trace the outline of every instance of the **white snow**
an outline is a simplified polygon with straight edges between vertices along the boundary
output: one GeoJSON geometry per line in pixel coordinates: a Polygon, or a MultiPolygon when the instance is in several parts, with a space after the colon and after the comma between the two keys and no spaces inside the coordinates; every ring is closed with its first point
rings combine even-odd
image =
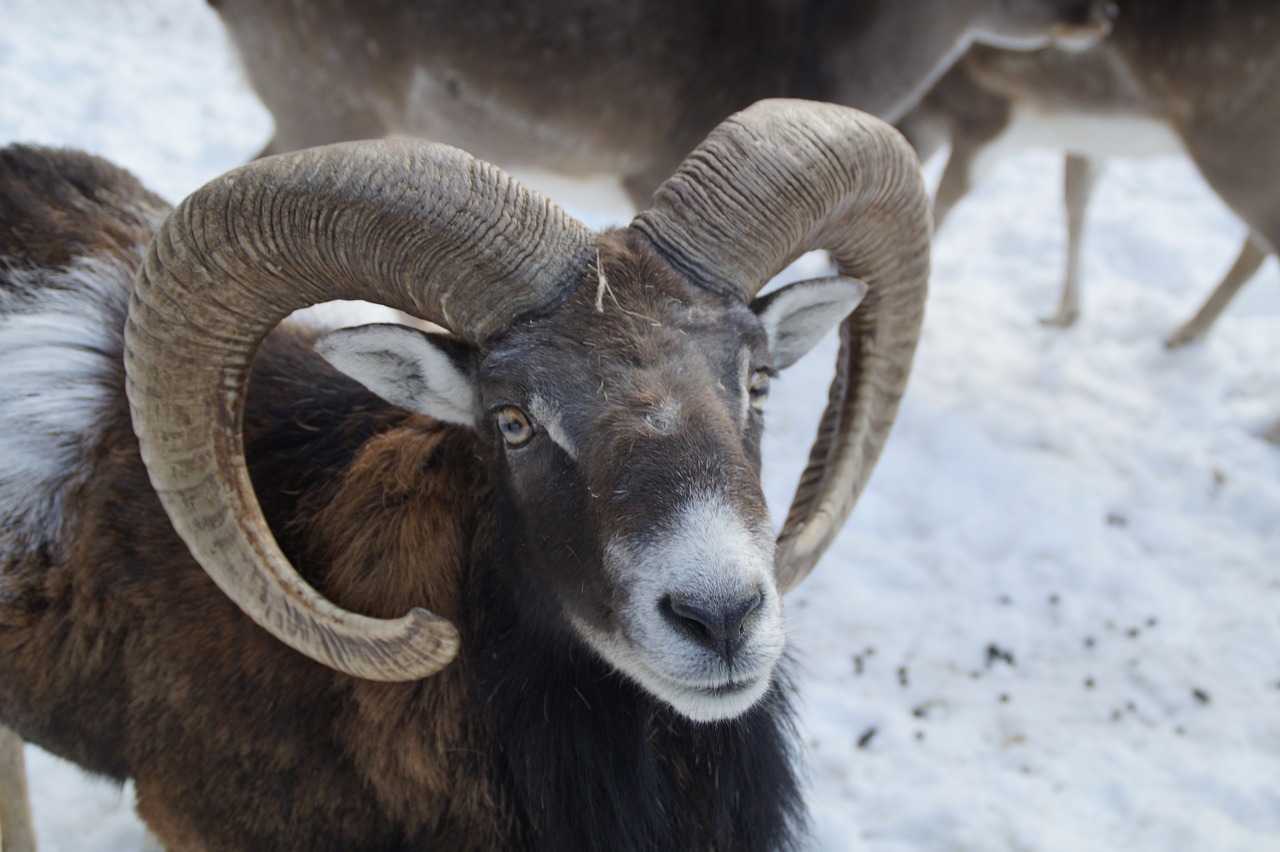
{"type": "MultiPolygon", "coordinates": [[[[1255,437],[1280,416],[1280,290],[1274,259],[1234,304],[1205,344],[1170,354],[1160,342],[1198,305],[1238,250],[1244,230],[1181,158],[1111,164],[1088,215],[1083,319],[1069,332],[1039,325],[1056,303],[1064,256],[1058,156],[1032,151],[1009,157],[955,212],[937,241],[927,326],[911,385],[891,442],[850,523],[814,574],[788,599],[816,850],[1259,850],[1280,848],[1280,450],[1255,437]]],[[[127,166],[172,201],[252,155],[270,136],[270,119],[247,90],[213,13],[199,0],[0,0],[0,142],[29,141],[85,148],[127,166]]],[[[28,747],[37,828],[45,852],[137,850],[143,842],[130,794],[28,747]]],[[[781,516],[808,444],[834,350],[829,343],[774,382],[767,449],[769,497],[781,516]]],[[[594,226],[623,222],[629,213],[614,183],[587,186],[533,176],[541,188],[594,226]]]]}

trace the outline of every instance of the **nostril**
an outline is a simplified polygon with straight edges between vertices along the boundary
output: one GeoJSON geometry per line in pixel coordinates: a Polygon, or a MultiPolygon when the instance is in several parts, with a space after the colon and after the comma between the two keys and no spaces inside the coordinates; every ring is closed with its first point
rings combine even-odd
{"type": "Polygon", "coordinates": [[[757,590],[750,594],[727,600],[711,600],[685,595],[672,594],[664,597],[660,603],[660,609],[669,623],[692,639],[714,651],[727,660],[742,646],[747,637],[746,621],[763,603],[763,593],[757,590]]]}
{"type": "Polygon", "coordinates": [[[679,629],[700,641],[707,641],[713,638],[719,619],[707,608],[700,605],[692,599],[681,596],[669,595],[660,602],[664,616],[679,629]]]}

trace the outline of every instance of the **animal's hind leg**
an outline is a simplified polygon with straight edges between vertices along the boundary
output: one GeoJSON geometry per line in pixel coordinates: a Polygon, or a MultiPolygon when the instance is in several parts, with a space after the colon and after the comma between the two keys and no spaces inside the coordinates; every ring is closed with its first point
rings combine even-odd
{"type": "Polygon", "coordinates": [[[933,202],[934,230],[939,231],[952,210],[972,189],[976,181],[975,171],[977,159],[987,140],[971,143],[967,140],[953,139],[952,146],[935,194],[933,202]]]}
{"type": "Polygon", "coordinates": [[[1256,236],[1251,234],[1245,241],[1234,264],[1195,315],[1188,320],[1167,339],[1165,344],[1169,349],[1181,347],[1204,338],[1227,306],[1257,271],[1268,255],[1268,250],[1256,236]]]}
{"type": "Polygon", "coordinates": [[[1043,324],[1058,327],[1070,327],[1078,320],[1081,298],[1081,285],[1082,247],[1085,213],[1102,167],[1090,158],[1070,153],[1065,159],[1064,174],[1064,198],[1067,220],[1067,258],[1064,282],[1059,304],[1055,314],[1042,320],[1043,324]]]}
{"type": "Polygon", "coordinates": [[[9,728],[0,725],[0,846],[4,852],[36,852],[37,846],[31,817],[25,765],[23,740],[9,728]]]}
{"type": "Polygon", "coordinates": [[[1273,444],[1280,445],[1280,420],[1278,420],[1271,428],[1268,432],[1264,433],[1263,439],[1273,444]]]}

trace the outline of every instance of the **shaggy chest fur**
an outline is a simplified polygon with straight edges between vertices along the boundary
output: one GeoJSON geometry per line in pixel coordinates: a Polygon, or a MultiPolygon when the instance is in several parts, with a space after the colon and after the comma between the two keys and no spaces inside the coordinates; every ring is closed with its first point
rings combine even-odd
{"type": "Polygon", "coordinates": [[[492,768],[518,823],[522,848],[554,850],[587,849],[634,850],[772,850],[794,848],[803,810],[791,764],[793,735],[786,698],[778,686],[748,714],[730,722],[703,724],[685,720],[579,650],[568,660],[535,655],[538,637],[522,636],[505,649],[486,649],[482,674],[484,712],[493,732],[492,768]]]}

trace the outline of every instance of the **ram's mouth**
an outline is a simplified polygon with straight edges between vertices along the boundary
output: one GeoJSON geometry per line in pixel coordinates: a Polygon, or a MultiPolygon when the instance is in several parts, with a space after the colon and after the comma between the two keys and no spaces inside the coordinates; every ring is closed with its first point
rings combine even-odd
{"type": "Polygon", "coordinates": [[[683,687],[692,693],[712,698],[733,698],[758,689],[762,682],[766,683],[771,679],[767,676],[759,676],[755,677],[745,677],[732,679],[716,685],[687,685],[683,687]]]}
{"type": "Polygon", "coordinates": [[[746,656],[732,667],[709,663],[705,654],[686,655],[677,660],[655,653],[621,633],[608,633],[592,627],[581,618],[570,617],[587,645],[607,663],[652,696],[692,721],[713,722],[730,720],[741,716],[764,697],[771,686],[776,663],[781,654],[781,642],[776,651],[771,647],[756,648],[745,666],[746,656]]]}
{"type": "Polygon", "coordinates": [[[650,674],[658,682],[646,684],[655,694],[683,715],[695,721],[710,722],[729,720],[742,715],[762,699],[769,689],[772,679],[772,668],[763,674],[753,677],[740,677],[717,683],[690,683],[655,673],[650,674]]]}

